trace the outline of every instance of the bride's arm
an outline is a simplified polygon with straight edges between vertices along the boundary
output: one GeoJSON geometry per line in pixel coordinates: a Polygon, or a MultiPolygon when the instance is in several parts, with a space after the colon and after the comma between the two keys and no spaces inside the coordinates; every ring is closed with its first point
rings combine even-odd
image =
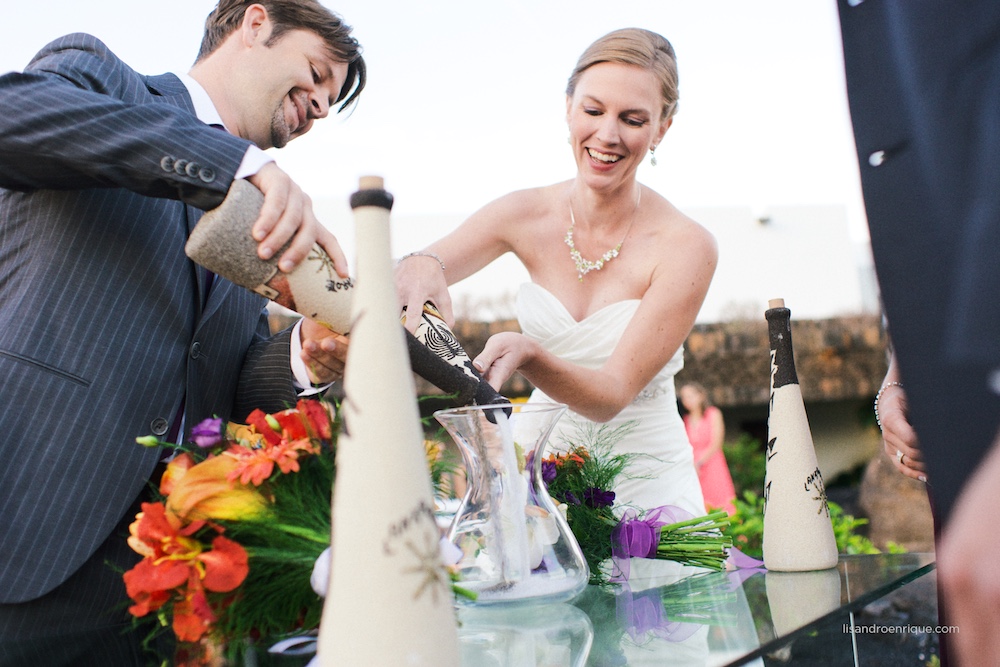
{"type": "Polygon", "coordinates": [[[664,254],[634,316],[607,362],[599,370],[588,369],[562,359],[542,349],[538,343],[520,334],[510,332],[494,335],[474,362],[493,387],[499,388],[516,370],[554,400],[566,404],[577,413],[597,422],[606,422],[625,408],[670,360],[688,336],[706,294],[717,263],[717,249],[714,239],[706,230],[692,223],[681,244],[664,254]]]}
{"type": "MultiPolygon", "coordinates": [[[[401,260],[395,269],[395,282],[401,306],[405,306],[408,312],[420,312],[425,302],[430,301],[434,303],[449,326],[454,326],[454,318],[448,286],[472,275],[511,249],[511,235],[516,222],[522,193],[513,193],[486,205],[467,219],[453,231],[424,249],[401,260]]],[[[420,320],[414,318],[406,324],[412,332],[420,320]]]]}

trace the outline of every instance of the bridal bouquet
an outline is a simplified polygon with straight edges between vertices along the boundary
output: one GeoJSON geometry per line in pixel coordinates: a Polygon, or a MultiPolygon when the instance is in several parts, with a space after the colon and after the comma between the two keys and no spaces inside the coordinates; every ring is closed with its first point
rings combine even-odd
{"type": "Polygon", "coordinates": [[[546,456],[542,461],[542,477],[549,494],[556,502],[578,542],[590,569],[592,584],[607,583],[608,577],[600,566],[610,558],[613,566],[610,581],[616,582],[628,580],[629,559],[637,557],[668,560],[714,570],[723,570],[733,540],[720,532],[729,525],[727,512],[720,510],[697,518],[677,507],[668,506],[645,509],[617,506],[613,489],[631,460],[631,455],[613,453],[613,444],[621,435],[618,430],[600,426],[596,431],[581,433],[579,439],[587,444],[574,444],[565,452],[546,456]]]}
{"type": "MultiPolygon", "coordinates": [[[[138,623],[148,622],[151,642],[159,633],[172,632],[177,642],[174,665],[204,665],[224,656],[235,663],[252,640],[264,644],[286,635],[306,633],[319,627],[323,601],[311,583],[318,560],[330,543],[336,417],[333,405],[315,400],[300,400],[294,408],[268,415],[258,409],[249,415],[246,424],[224,423],[219,419],[207,419],[192,430],[193,442],[182,446],[166,444],[150,436],[137,439],[142,445],[173,447],[178,450],[159,481],[157,502],[145,503],[130,528],[129,545],[144,558],[123,576],[132,605],[129,610],[138,623]]],[[[452,467],[434,443],[427,443],[427,453],[433,479],[438,483],[452,467]]]]}

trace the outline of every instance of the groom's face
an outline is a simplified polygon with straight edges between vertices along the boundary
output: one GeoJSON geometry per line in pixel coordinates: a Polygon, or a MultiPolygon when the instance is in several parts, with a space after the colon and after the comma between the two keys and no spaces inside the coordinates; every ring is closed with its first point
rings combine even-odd
{"type": "Polygon", "coordinates": [[[245,54],[244,62],[243,85],[232,92],[239,97],[244,119],[240,134],[264,149],[272,147],[281,148],[291,140],[308,132],[315,120],[327,116],[331,106],[337,98],[347,78],[348,65],[332,58],[324,41],[316,33],[306,30],[293,30],[285,33],[271,45],[267,45],[267,34],[263,34],[245,54]]]}

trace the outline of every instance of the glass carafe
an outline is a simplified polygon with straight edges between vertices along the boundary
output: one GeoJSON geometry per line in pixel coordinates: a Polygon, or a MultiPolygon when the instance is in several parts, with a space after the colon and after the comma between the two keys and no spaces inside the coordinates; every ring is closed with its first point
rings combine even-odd
{"type": "Polygon", "coordinates": [[[557,421],[566,410],[566,405],[550,404],[510,404],[463,407],[435,412],[435,416],[460,447],[468,477],[468,488],[448,532],[448,539],[463,551],[458,565],[460,585],[478,594],[475,604],[499,604],[512,602],[569,600],[583,590],[589,578],[589,571],[577,541],[546,490],[540,471],[545,445],[557,421]]]}

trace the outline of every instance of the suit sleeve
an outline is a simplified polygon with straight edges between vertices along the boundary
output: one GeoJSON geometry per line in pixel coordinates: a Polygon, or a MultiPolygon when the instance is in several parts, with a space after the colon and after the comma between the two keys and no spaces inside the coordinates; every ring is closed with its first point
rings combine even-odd
{"type": "Polygon", "coordinates": [[[23,73],[10,73],[0,77],[0,186],[16,190],[122,187],[146,196],[179,199],[198,208],[209,209],[221,203],[250,142],[206,126],[194,114],[146,85],[146,80],[113,55],[102,42],[88,35],[76,34],[55,41],[40,52],[23,73]]]}
{"type": "Polygon", "coordinates": [[[233,415],[237,421],[243,421],[248,414],[256,408],[269,413],[275,412],[294,406],[297,400],[297,394],[290,366],[290,336],[293,329],[289,328],[268,338],[265,331],[260,333],[246,354],[234,404],[233,415]]]}

